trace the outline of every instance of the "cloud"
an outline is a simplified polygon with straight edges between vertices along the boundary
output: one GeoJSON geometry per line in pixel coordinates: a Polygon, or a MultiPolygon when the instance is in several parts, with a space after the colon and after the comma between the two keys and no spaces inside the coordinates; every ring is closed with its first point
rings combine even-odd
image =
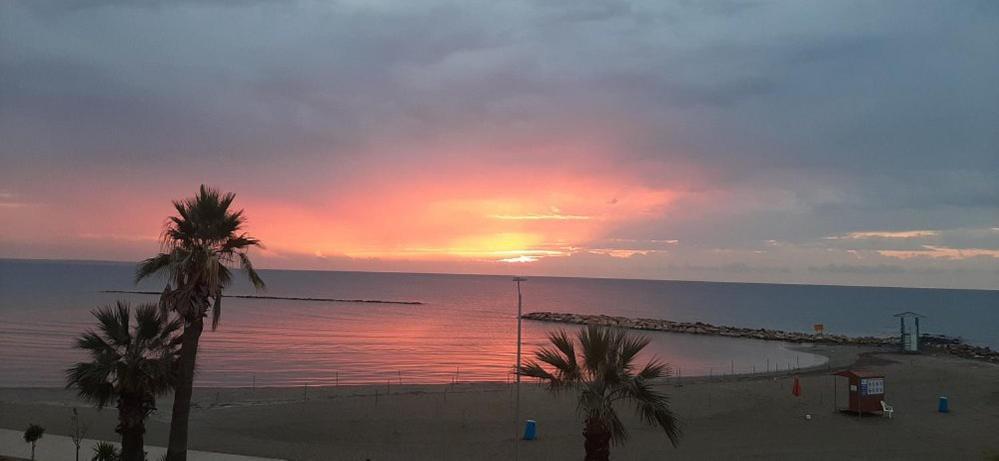
{"type": "Polygon", "coordinates": [[[830,264],[823,266],[812,266],[808,267],[809,272],[824,273],[866,274],[878,275],[876,274],[902,274],[907,272],[906,268],[896,265],[891,265],[881,264],[872,266],[860,265],[844,265],[830,264]]]}
{"type": "Polygon", "coordinates": [[[999,61],[993,59],[999,17],[988,3],[936,4],[891,0],[859,8],[847,2],[766,2],[723,0],[704,2],[603,1],[515,2],[292,1],[125,2],[95,0],[80,2],[16,2],[4,6],[4,38],[0,43],[0,183],[17,197],[0,196],[0,230],[5,254],[141,258],[150,248],[114,237],[147,235],[160,229],[171,199],[189,195],[202,181],[235,191],[253,219],[250,227],[286,255],[279,266],[312,265],[316,254],[341,255],[324,263],[377,269],[490,270],[483,262],[532,256],[526,266],[553,273],[655,277],[722,274],[742,280],[854,281],[853,274],[891,283],[950,283],[957,264],[977,275],[999,249],[995,217],[999,212],[998,101],[999,61]],[[807,269],[858,265],[899,265],[905,272],[854,273],[807,269]],[[926,267],[946,269],[935,282],[926,267]]]}
{"type": "Polygon", "coordinates": [[[839,236],[831,236],[826,238],[831,240],[846,239],[870,239],[874,238],[879,239],[907,239],[938,236],[941,232],[933,230],[909,230],[907,231],[867,231],[853,232],[839,236]]]}
{"type": "Polygon", "coordinates": [[[981,257],[999,259],[999,249],[965,248],[955,248],[927,245],[923,245],[921,250],[880,250],[879,253],[885,256],[901,259],[926,258],[956,260],[962,260],[981,257]]]}
{"type": "Polygon", "coordinates": [[[527,215],[489,215],[490,218],[502,220],[525,221],[554,221],[589,220],[594,219],[590,216],[580,215],[548,214],[529,214],[527,215]]]}
{"type": "Polygon", "coordinates": [[[538,261],[538,258],[533,256],[523,255],[509,258],[500,259],[497,261],[508,263],[525,263],[534,262],[538,261]]]}

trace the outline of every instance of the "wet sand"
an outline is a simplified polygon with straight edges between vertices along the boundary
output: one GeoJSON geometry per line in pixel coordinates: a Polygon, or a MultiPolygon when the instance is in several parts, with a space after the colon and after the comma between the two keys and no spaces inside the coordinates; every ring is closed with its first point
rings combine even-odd
{"type": "MultiPolygon", "coordinates": [[[[945,355],[903,355],[878,349],[849,346],[820,346],[809,350],[831,357],[828,365],[800,372],[803,394],[799,399],[791,395],[791,374],[669,379],[657,385],[672,397],[674,410],[683,422],[684,436],[679,447],[674,449],[660,432],[641,425],[627,406],[619,409],[632,436],[626,445],[611,449],[614,460],[703,459],[994,459],[999,451],[999,366],[945,355]],[[840,407],[845,405],[846,379],[831,377],[830,371],[851,365],[886,374],[886,401],[895,407],[895,419],[850,415],[835,411],[833,382],[838,379],[840,407]],[[948,395],[952,411],[948,414],[937,413],[937,396],[948,395]]],[[[513,386],[502,383],[461,383],[454,385],[388,385],[313,388],[221,389],[196,389],[190,436],[192,449],[297,460],[514,459],[521,423],[515,423],[513,386]]],[[[88,437],[114,439],[115,411],[86,408],[68,391],[57,389],[0,389],[0,428],[21,429],[31,422],[41,424],[52,434],[69,434],[69,408],[76,404],[92,426],[88,437]]],[[[522,384],[521,418],[538,421],[539,440],[519,443],[522,460],[582,459],[582,428],[572,395],[553,396],[533,383],[522,384]]],[[[168,430],[170,401],[168,397],[148,424],[147,444],[164,446],[168,430]]]]}

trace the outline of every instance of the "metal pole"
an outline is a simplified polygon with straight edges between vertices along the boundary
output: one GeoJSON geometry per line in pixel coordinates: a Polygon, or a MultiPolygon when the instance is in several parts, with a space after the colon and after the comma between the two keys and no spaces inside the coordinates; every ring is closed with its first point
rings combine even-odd
{"type": "Polygon", "coordinates": [[[516,277],[512,280],[515,281],[517,286],[518,305],[517,316],[517,327],[516,372],[516,385],[515,422],[515,433],[516,459],[520,460],[520,439],[519,434],[520,412],[520,391],[521,375],[520,371],[521,365],[522,320],[522,305],[521,282],[527,279],[520,277],[516,277]]]}
{"type": "Polygon", "coordinates": [[[919,351],[920,326],[920,321],[918,316],[914,317],[915,323],[915,332],[914,347],[914,351],[917,352],[919,351]]]}

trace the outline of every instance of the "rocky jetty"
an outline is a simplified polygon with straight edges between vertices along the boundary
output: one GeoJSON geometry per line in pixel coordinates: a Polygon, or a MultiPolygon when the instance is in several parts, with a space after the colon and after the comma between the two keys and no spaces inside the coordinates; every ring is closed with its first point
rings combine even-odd
{"type": "MultiPolygon", "coordinates": [[[[799,343],[812,343],[875,346],[898,346],[899,340],[898,336],[884,337],[863,336],[858,337],[830,334],[813,334],[770,329],[757,329],[714,325],[701,322],[678,322],[661,319],[633,318],[616,316],[545,312],[534,312],[522,315],[522,319],[584,325],[597,325],[642,330],[731,337],[799,343]]],[[[960,339],[937,335],[924,335],[922,343],[924,347],[967,358],[999,363],[999,353],[986,347],[978,347],[964,344],[960,339]]]]}
{"type": "Polygon", "coordinates": [[[934,350],[969,359],[980,360],[995,363],[999,363],[999,351],[995,351],[987,347],[969,345],[962,342],[959,338],[955,338],[938,335],[922,335],[920,343],[924,349],[934,350]]]}
{"type": "MultiPolygon", "coordinates": [[[[328,298],[306,297],[269,296],[263,295],[222,295],[226,298],[239,298],[248,299],[271,300],[311,301],[322,302],[345,303],[362,303],[385,304],[416,305],[421,305],[425,303],[418,301],[404,301],[388,300],[366,299],[348,299],[328,298]]],[[[99,293],[139,294],[146,295],[161,295],[163,292],[147,291],[117,290],[103,290],[99,293]]]]}

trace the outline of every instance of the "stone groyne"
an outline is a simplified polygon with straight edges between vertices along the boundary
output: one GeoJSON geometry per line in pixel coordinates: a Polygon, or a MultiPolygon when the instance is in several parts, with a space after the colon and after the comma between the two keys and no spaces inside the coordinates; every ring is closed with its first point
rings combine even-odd
{"type": "MultiPolygon", "coordinates": [[[[235,298],[265,300],[279,300],[302,301],[326,302],[337,303],[361,303],[384,304],[421,305],[425,303],[418,301],[376,300],[378,299],[348,299],[328,298],[306,297],[271,296],[261,295],[223,295],[224,298],[235,298]]],[[[100,293],[155,295],[159,296],[163,292],[147,291],[109,290],[102,290],[100,293]]]]}
{"type": "MultiPolygon", "coordinates": [[[[858,337],[830,334],[813,334],[770,329],[757,329],[714,325],[701,322],[678,322],[661,319],[632,318],[616,316],[547,312],[533,312],[522,315],[522,319],[583,325],[595,325],[642,330],[730,337],[798,343],[813,343],[870,346],[898,346],[899,340],[898,336],[886,337],[878,337],[868,336],[858,337]]],[[[978,347],[962,343],[960,339],[937,335],[923,335],[921,343],[925,349],[937,350],[961,357],[999,363],[999,353],[987,347],[978,347]]]]}

